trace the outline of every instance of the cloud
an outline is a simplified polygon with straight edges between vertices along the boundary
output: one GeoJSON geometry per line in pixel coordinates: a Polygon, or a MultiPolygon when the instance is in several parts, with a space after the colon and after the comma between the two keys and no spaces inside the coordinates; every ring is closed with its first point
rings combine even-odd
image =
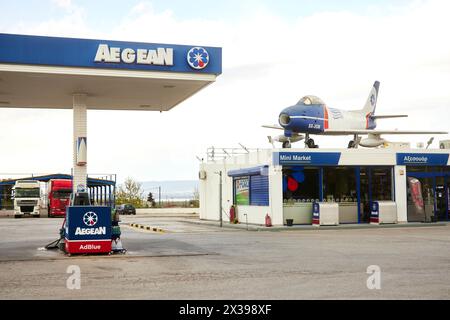
{"type": "Polygon", "coordinates": [[[75,4],[70,0],[52,0],[52,2],[57,9],[62,9],[55,12],[57,12],[53,18],[44,21],[36,22],[34,20],[31,22],[19,20],[17,24],[11,24],[4,27],[5,29],[1,32],[35,35],[70,37],[87,38],[95,38],[103,33],[100,32],[89,27],[87,19],[87,14],[84,8],[75,4]]]}
{"type": "MultiPolygon", "coordinates": [[[[123,112],[89,112],[89,129],[90,140],[89,159],[89,172],[117,172],[124,177],[129,175],[143,179],[163,179],[196,178],[197,162],[194,155],[202,155],[208,146],[227,147],[238,147],[238,141],[249,147],[268,148],[267,135],[280,134],[259,126],[276,123],[280,109],[295,103],[305,94],[314,94],[322,98],[329,106],[350,109],[361,108],[366,99],[373,81],[380,80],[381,86],[377,109],[378,114],[409,113],[409,119],[378,121],[381,129],[450,129],[445,116],[450,108],[450,44],[447,33],[450,28],[450,20],[446,18],[450,8],[448,1],[416,1],[400,6],[380,7],[372,6],[363,14],[346,10],[321,12],[288,20],[265,7],[256,5],[250,11],[241,12],[238,20],[187,19],[178,17],[175,10],[156,11],[150,2],[141,2],[129,10],[109,29],[92,29],[88,23],[93,14],[80,7],[68,11],[60,18],[30,26],[11,26],[11,31],[35,34],[101,38],[122,40],[219,46],[223,48],[223,73],[215,83],[167,113],[123,112]]],[[[70,116],[55,113],[52,117],[53,122],[64,121],[68,134],[63,136],[55,135],[45,117],[46,111],[35,112],[41,138],[28,145],[33,154],[51,154],[54,143],[70,149],[70,116]]],[[[6,112],[6,129],[13,136],[22,136],[15,145],[20,145],[33,130],[27,130],[30,119],[24,118],[25,112],[6,112]]],[[[36,170],[61,170],[71,166],[71,151],[67,151],[56,162],[47,157],[37,157],[32,164],[36,170]]],[[[9,144],[14,156],[0,161],[3,168],[30,171],[30,164],[20,156],[29,153],[22,148],[9,144]]],[[[316,142],[322,147],[346,147],[349,137],[317,137],[316,142]]],[[[416,136],[390,137],[394,141],[426,141],[428,137],[416,136]]],[[[75,6],[69,1],[61,1],[60,6],[75,6]]],[[[443,138],[436,136],[436,143],[443,138]]]]}
{"type": "Polygon", "coordinates": [[[72,8],[72,4],[73,5],[71,0],[52,0],[53,3],[57,6],[61,8],[68,9],[72,8]]]}

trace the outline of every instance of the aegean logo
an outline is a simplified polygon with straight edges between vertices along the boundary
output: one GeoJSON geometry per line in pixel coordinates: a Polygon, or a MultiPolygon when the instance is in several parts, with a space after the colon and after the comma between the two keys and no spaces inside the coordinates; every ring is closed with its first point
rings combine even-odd
{"type": "Polygon", "coordinates": [[[85,225],[91,227],[95,225],[98,221],[98,217],[96,213],[91,211],[87,212],[83,215],[83,221],[85,225]]]}
{"type": "Polygon", "coordinates": [[[90,228],[83,228],[77,227],[75,233],[75,235],[106,235],[106,227],[90,228]]]}
{"type": "Polygon", "coordinates": [[[372,106],[374,106],[376,101],[375,96],[376,95],[372,94],[370,100],[372,106]]]}
{"type": "Polygon", "coordinates": [[[210,59],[207,50],[201,47],[194,47],[188,51],[187,55],[187,59],[188,63],[193,69],[200,70],[205,68],[208,64],[210,59]]]}
{"type": "Polygon", "coordinates": [[[128,64],[136,63],[137,64],[150,65],[173,66],[173,48],[140,49],[136,49],[128,48],[122,49],[118,47],[110,47],[106,44],[99,44],[94,61],[97,62],[120,63],[122,62],[128,64]]]}
{"type": "Polygon", "coordinates": [[[427,163],[428,161],[428,157],[424,156],[404,156],[404,162],[407,163],[427,163]]]}
{"type": "MultiPolygon", "coordinates": [[[[75,235],[105,235],[106,233],[106,227],[90,228],[85,228],[77,227],[75,231],[75,235]]],[[[83,219],[84,224],[89,227],[92,227],[96,225],[98,221],[98,217],[96,213],[91,211],[84,213],[82,220],[83,219]]]]}

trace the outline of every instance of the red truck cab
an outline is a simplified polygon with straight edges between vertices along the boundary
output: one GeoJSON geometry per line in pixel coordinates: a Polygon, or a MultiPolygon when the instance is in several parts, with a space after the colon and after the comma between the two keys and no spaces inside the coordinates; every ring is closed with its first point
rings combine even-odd
{"type": "Polygon", "coordinates": [[[72,180],[66,179],[53,179],[49,181],[48,190],[48,217],[53,217],[60,216],[64,217],[66,212],[66,207],[70,205],[70,200],[72,192],[72,180]]]}

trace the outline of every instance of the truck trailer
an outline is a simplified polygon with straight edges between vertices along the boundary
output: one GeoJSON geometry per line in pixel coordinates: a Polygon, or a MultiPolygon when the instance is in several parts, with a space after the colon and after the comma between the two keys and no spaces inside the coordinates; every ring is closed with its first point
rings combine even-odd
{"type": "Polygon", "coordinates": [[[13,188],[14,202],[14,214],[15,218],[19,218],[26,214],[28,214],[34,217],[40,217],[40,208],[41,202],[40,189],[40,185],[39,181],[29,180],[17,180],[13,188]]]}

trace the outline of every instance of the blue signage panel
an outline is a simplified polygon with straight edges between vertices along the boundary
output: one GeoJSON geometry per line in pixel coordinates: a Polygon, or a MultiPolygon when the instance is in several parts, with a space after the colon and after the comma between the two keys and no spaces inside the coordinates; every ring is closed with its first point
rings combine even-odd
{"type": "Polygon", "coordinates": [[[0,34],[0,63],[58,66],[137,70],[147,70],[169,72],[184,72],[191,73],[222,74],[222,49],[217,47],[205,47],[181,45],[131,42],[68,38],[51,37],[5,34],[0,34]]]}
{"type": "Polygon", "coordinates": [[[337,152],[273,152],[273,164],[276,165],[338,165],[341,153],[337,152]]]}
{"type": "Polygon", "coordinates": [[[320,206],[318,202],[314,202],[313,205],[313,209],[312,224],[315,225],[320,225],[320,206]]]}
{"type": "Polygon", "coordinates": [[[111,239],[111,207],[87,206],[71,206],[67,208],[66,220],[65,239],[74,241],[86,240],[96,240],[111,239]]]}
{"type": "Polygon", "coordinates": [[[379,223],[379,203],[376,201],[374,201],[370,203],[370,222],[373,223],[379,223]]]}
{"type": "Polygon", "coordinates": [[[397,153],[396,157],[397,165],[411,165],[415,166],[426,165],[448,165],[449,154],[422,153],[397,153]]]}

